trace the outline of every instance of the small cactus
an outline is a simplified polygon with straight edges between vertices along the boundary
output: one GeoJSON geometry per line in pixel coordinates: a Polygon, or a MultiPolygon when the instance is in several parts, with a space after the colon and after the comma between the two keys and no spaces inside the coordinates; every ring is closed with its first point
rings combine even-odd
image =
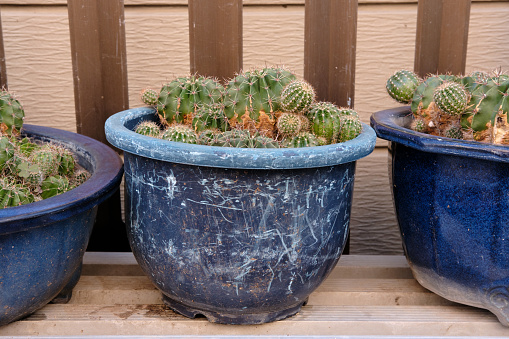
{"type": "Polygon", "coordinates": [[[14,135],[18,135],[22,127],[25,114],[23,109],[19,101],[10,93],[6,91],[2,91],[0,94],[0,135],[5,135],[9,136],[14,135]]]}
{"type": "Polygon", "coordinates": [[[193,144],[197,143],[198,139],[196,134],[191,127],[181,124],[176,124],[168,127],[160,136],[161,139],[171,141],[177,142],[181,142],[193,144]]]}
{"type": "Polygon", "coordinates": [[[307,128],[309,125],[309,120],[305,117],[299,114],[293,113],[282,113],[277,120],[276,127],[278,131],[279,135],[285,138],[292,137],[298,134],[302,130],[306,127],[305,121],[307,121],[307,128]]]}
{"type": "Polygon", "coordinates": [[[320,102],[313,105],[307,115],[311,123],[311,129],[313,133],[320,137],[324,137],[328,143],[332,143],[337,142],[341,126],[341,114],[339,108],[334,104],[327,102],[320,102]]]}
{"type": "Polygon", "coordinates": [[[280,148],[280,144],[275,140],[271,138],[262,135],[258,135],[258,136],[253,137],[248,144],[248,147],[253,148],[280,148]]]}
{"type": "Polygon", "coordinates": [[[43,146],[39,149],[33,152],[30,158],[31,163],[38,166],[41,173],[43,177],[49,177],[47,176],[57,175],[60,163],[60,158],[57,150],[56,150],[48,144],[43,146]]]}
{"type": "Polygon", "coordinates": [[[316,95],[313,87],[307,82],[303,80],[294,80],[287,85],[283,90],[281,94],[281,105],[282,109],[288,112],[301,113],[306,113],[309,109],[315,100],[316,95]]]}
{"type": "Polygon", "coordinates": [[[351,140],[357,137],[361,133],[362,129],[362,125],[358,117],[353,115],[347,115],[341,117],[341,127],[339,135],[339,142],[345,142],[351,140]]]}
{"type": "Polygon", "coordinates": [[[12,159],[14,155],[15,149],[14,145],[12,144],[9,138],[5,137],[0,137],[0,171],[3,169],[7,162],[11,160],[12,159]]]}
{"type": "Polygon", "coordinates": [[[470,99],[470,95],[464,87],[460,84],[453,82],[446,82],[436,88],[433,94],[433,99],[436,105],[444,112],[451,115],[459,115],[463,113],[466,109],[470,99]]]}
{"type": "Polygon", "coordinates": [[[76,160],[74,158],[73,153],[68,150],[64,148],[60,147],[58,150],[59,159],[58,174],[66,176],[70,176],[74,173],[76,160]]]}
{"type": "Polygon", "coordinates": [[[140,95],[141,97],[141,101],[145,104],[151,106],[156,106],[158,101],[158,92],[152,89],[145,89],[143,90],[142,90],[140,95]]]}
{"type": "Polygon", "coordinates": [[[42,182],[41,187],[42,191],[41,196],[44,199],[46,199],[65,192],[69,189],[70,184],[68,179],[64,176],[49,176],[42,182]]]}
{"type": "Polygon", "coordinates": [[[289,148],[308,147],[320,146],[326,144],[326,139],[318,137],[314,134],[309,132],[301,132],[299,134],[284,142],[284,146],[289,148]]]}
{"type": "Polygon", "coordinates": [[[34,201],[35,199],[34,195],[26,188],[24,188],[17,184],[10,183],[8,178],[0,179],[0,208],[14,207],[30,203],[34,201]]]}
{"type": "Polygon", "coordinates": [[[233,130],[227,131],[220,133],[214,141],[212,146],[231,147],[240,148],[245,148],[249,147],[251,141],[251,137],[249,132],[245,130],[239,130],[235,129],[233,130]]]}
{"type": "Polygon", "coordinates": [[[421,81],[419,77],[414,73],[410,71],[404,70],[400,70],[392,75],[387,81],[386,86],[387,91],[391,97],[399,102],[404,103],[411,103],[415,90],[421,81]]]}
{"type": "Polygon", "coordinates": [[[412,121],[411,128],[412,129],[415,131],[422,133],[426,133],[427,129],[427,126],[425,121],[421,118],[417,118],[412,121]]]}
{"type": "Polygon", "coordinates": [[[213,103],[211,104],[206,104],[199,106],[194,117],[192,122],[192,126],[196,132],[200,132],[206,129],[217,129],[223,131],[228,130],[229,125],[228,120],[224,112],[224,105],[221,103],[213,103]]]}
{"type": "Polygon", "coordinates": [[[444,136],[450,138],[459,139],[463,139],[463,132],[461,127],[462,126],[453,124],[453,125],[448,126],[444,131],[444,136]]]}
{"type": "Polygon", "coordinates": [[[150,121],[142,121],[136,126],[135,131],[136,133],[147,136],[154,137],[158,137],[161,131],[159,127],[159,125],[154,122],[150,121]]]}

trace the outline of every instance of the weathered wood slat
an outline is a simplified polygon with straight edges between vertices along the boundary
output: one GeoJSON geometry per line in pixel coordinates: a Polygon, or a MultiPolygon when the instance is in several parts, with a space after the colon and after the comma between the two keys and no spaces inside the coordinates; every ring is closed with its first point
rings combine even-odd
{"type": "Polygon", "coordinates": [[[206,0],[189,0],[189,11],[190,62],[191,73],[196,73],[203,75],[216,77],[220,80],[232,78],[234,74],[240,71],[242,67],[243,56],[242,17],[242,0],[218,0],[214,1],[206,0]]]}
{"type": "Polygon", "coordinates": [[[425,76],[429,74],[440,73],[464,74],[465,73],[471,0],[427,0],[418,2],[418,8],[417,31],[416,38],[415,61],[414,67],[416,72],[421,76],[425,76]]]}
{"type": "Polygon", "coordinates": [[[7,90],[8,88],[7,75],[6,66],[6,62],[4,46],[3,38],[2,21],[0,16],[0,89],[4,89],[7,90]]]}
{"type": "Polygon", "coordinates": [[[473,337],[509,335],[509,328],[503,327],[491,313],[485,310],[457,304],[446,300],[421,287],[412,277],[405,258],[401,256],[343,256],[330,276],[310,297],[308,304],[295,316],[282,321],[256,326],[236,326],[212,324],[204,319],[188,319],[173,312],[162,304],[160,292],[151,284],[148,278],[133,271],[136,261],[131,253],[107,253],[87,252],[84,259],[84,274],[73,292],[73,297],[68,304],[49,304],[29,317],[0,328],[0,336],[29,335],[50,336],[62,335],[67,336],[141,336],[154,335],[177,336],[189,335],[206,337],[223,336],[249,336],[260,335],[283,336],[371,336],[375,337],[400,336],[409,337],[416,336],[456,336],[473,337]],[[116,275],[98,275],[108,266],[116,275]]]}

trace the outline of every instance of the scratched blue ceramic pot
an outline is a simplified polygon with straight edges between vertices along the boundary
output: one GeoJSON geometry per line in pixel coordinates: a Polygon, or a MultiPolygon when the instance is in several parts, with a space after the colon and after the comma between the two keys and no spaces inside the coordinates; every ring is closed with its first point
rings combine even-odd
{"type": "Polygon", "coordinates": [[[494,313],[505,326],[509,325],[509,147],[433,136],[412,131],[408,127],[413,118],[408,106],[379,112],[372,115],[371,124],[379,137],[391,141],[389,151],[391,185],[397,217],[408,262],[416,279],[426,288],[452,301],[487,309],[494,313]]]}
{"type": "Polygon", "coordinates": [[[79,280],[82,260],[93,226],[98,205],[118,189],[122,175],[122,163],[119,157],[112,149],[101,143],[85,136],[52,128],[33,126],[24,124],[22,132],[31,137],[44,141],[50,140],[62,144],[74,153],[80,165],[93,174],[85,183],[75,189],[48,199],[21,206],[4,209],[0,209],[0,327],[28,315],[52,301],[65,302],[70,298],[72,289],[79,280]]]}
{"type": "Polygon", "coordinates": [[[139,135],[131,130],[143,120],[158,120],[154,109],[142,108],[125,111],[110,117],[106,123],[106,136],[111,143],[125,152],[126,219],[130,243],[137,261],[152,281],[162,292],[165,303],[178,312],[187,316],[205,315],[209,321],[232,324],[254,324],[283,319],[298,312],[312,291],[316,289],[335,266],[343,250],[348,232],[356,160],[372,152],[376,137],[372,129],[365,124],[362,134],[354,140],[342,144],[296,149],[250,149],[206,146],[172,142],[139,135]]]}

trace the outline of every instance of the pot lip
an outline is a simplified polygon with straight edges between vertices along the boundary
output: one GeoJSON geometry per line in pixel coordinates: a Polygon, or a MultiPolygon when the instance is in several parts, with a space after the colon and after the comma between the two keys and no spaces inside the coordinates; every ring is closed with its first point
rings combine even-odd
{"type": "Polygon", "coordinates": [[[370,124],[374,129],[378,137],[389,141],[399,143],[412,148],[425,152],[461,156],[493,161],[509,163],[509,146],[497,145],[472,141],[448,138],[431,135],[414,131],[409,128],[403,126],[405,118],[411,116],[411,111],[410,106],[404,106],[380,111],[373,113],[370,119],[370,124]]]}
{"type": "Polygon", "coordinates": [[[42,140],[51,140],[71,148],[73,152],[76,152],[90,160],[93,166],[93,172],[90,178],[78,187],[74,189],[50,198],[24,205],[2,209],[0,209],[0,235],[16,232],[24,231],[60,221],[78,213],[91,209],[112,195],[120,184],[123,173],[123,164],[121,158],[113,149],[99,141],[83,135],[55,128],[25,124],[21,133],[42,140]]]}
{"type": "Polygon", "coordinates": [[[357,138],[343,143],[322,146],[298,148],[264,149],[240,148],[209,146],[167,141],[138,134],[125,126],[134,122],[155,118],[157,111],[151,107],[142,107],[126,110],[115,114],[106,120],[105,128],[107,140],[116,147],[128,153],[163,161],[191,165],[210,167],[244,169],[289,169],[323,167],[351,162],[366,156],[373,151],[376,141],[376,135],[373,129],[368,125],[363,123],[363,131],[357,138]]]}

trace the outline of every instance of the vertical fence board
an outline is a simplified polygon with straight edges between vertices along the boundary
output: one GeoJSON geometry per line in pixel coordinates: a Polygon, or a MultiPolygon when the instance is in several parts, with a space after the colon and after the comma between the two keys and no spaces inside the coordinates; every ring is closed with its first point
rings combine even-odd
{"type": "Polygon", "coordinates": [[[315,87],[318,99],[332,102],[340,106],[353,107],[354,103],[357,25],[358,0],[305,0],[305,35],[304,58],[304,77],[315,87]]]}
{"type": "Polygon", "coordinates": [[[191,73],[197,73],[201,75],[212,76],[216,77],[221,80],[230,78],[242,68],[243,49],[242,28],[242,0],[189,0],[190,62],[190,67],[191,73]]]}
{"type": "Polygon", "coordinates": [[[418,11],[416,39],[415,60],[414,69],[421,77],[431,73],[441,73],[464,74],[466,65],[466,59],[471,0],[422,0],[418,2],[418,11]]]}
{"type": "Polygon", "coordinates": [[[0,16],[0,89],[4,89],[7,90],[8,88],[7,78],[6,63],[5,53],[4,49],[3,36],[2,24],[1,15],[0,16]]]}
{"type": "MultiPolygon", "coordinates": [[[[102,142],[107,143],[104,131],[104,124],[107,118],[113,114],[128,108],[127,67],[123,1],[79,0],[68,0],[68,6],[69,24],[74,83],[77,131],[102,142]]],[[[111,251],[122,251],[129,250],[125,228],[121,218],[120,191],[118,191],[100,206],[88,250],[111,251]]]]}

